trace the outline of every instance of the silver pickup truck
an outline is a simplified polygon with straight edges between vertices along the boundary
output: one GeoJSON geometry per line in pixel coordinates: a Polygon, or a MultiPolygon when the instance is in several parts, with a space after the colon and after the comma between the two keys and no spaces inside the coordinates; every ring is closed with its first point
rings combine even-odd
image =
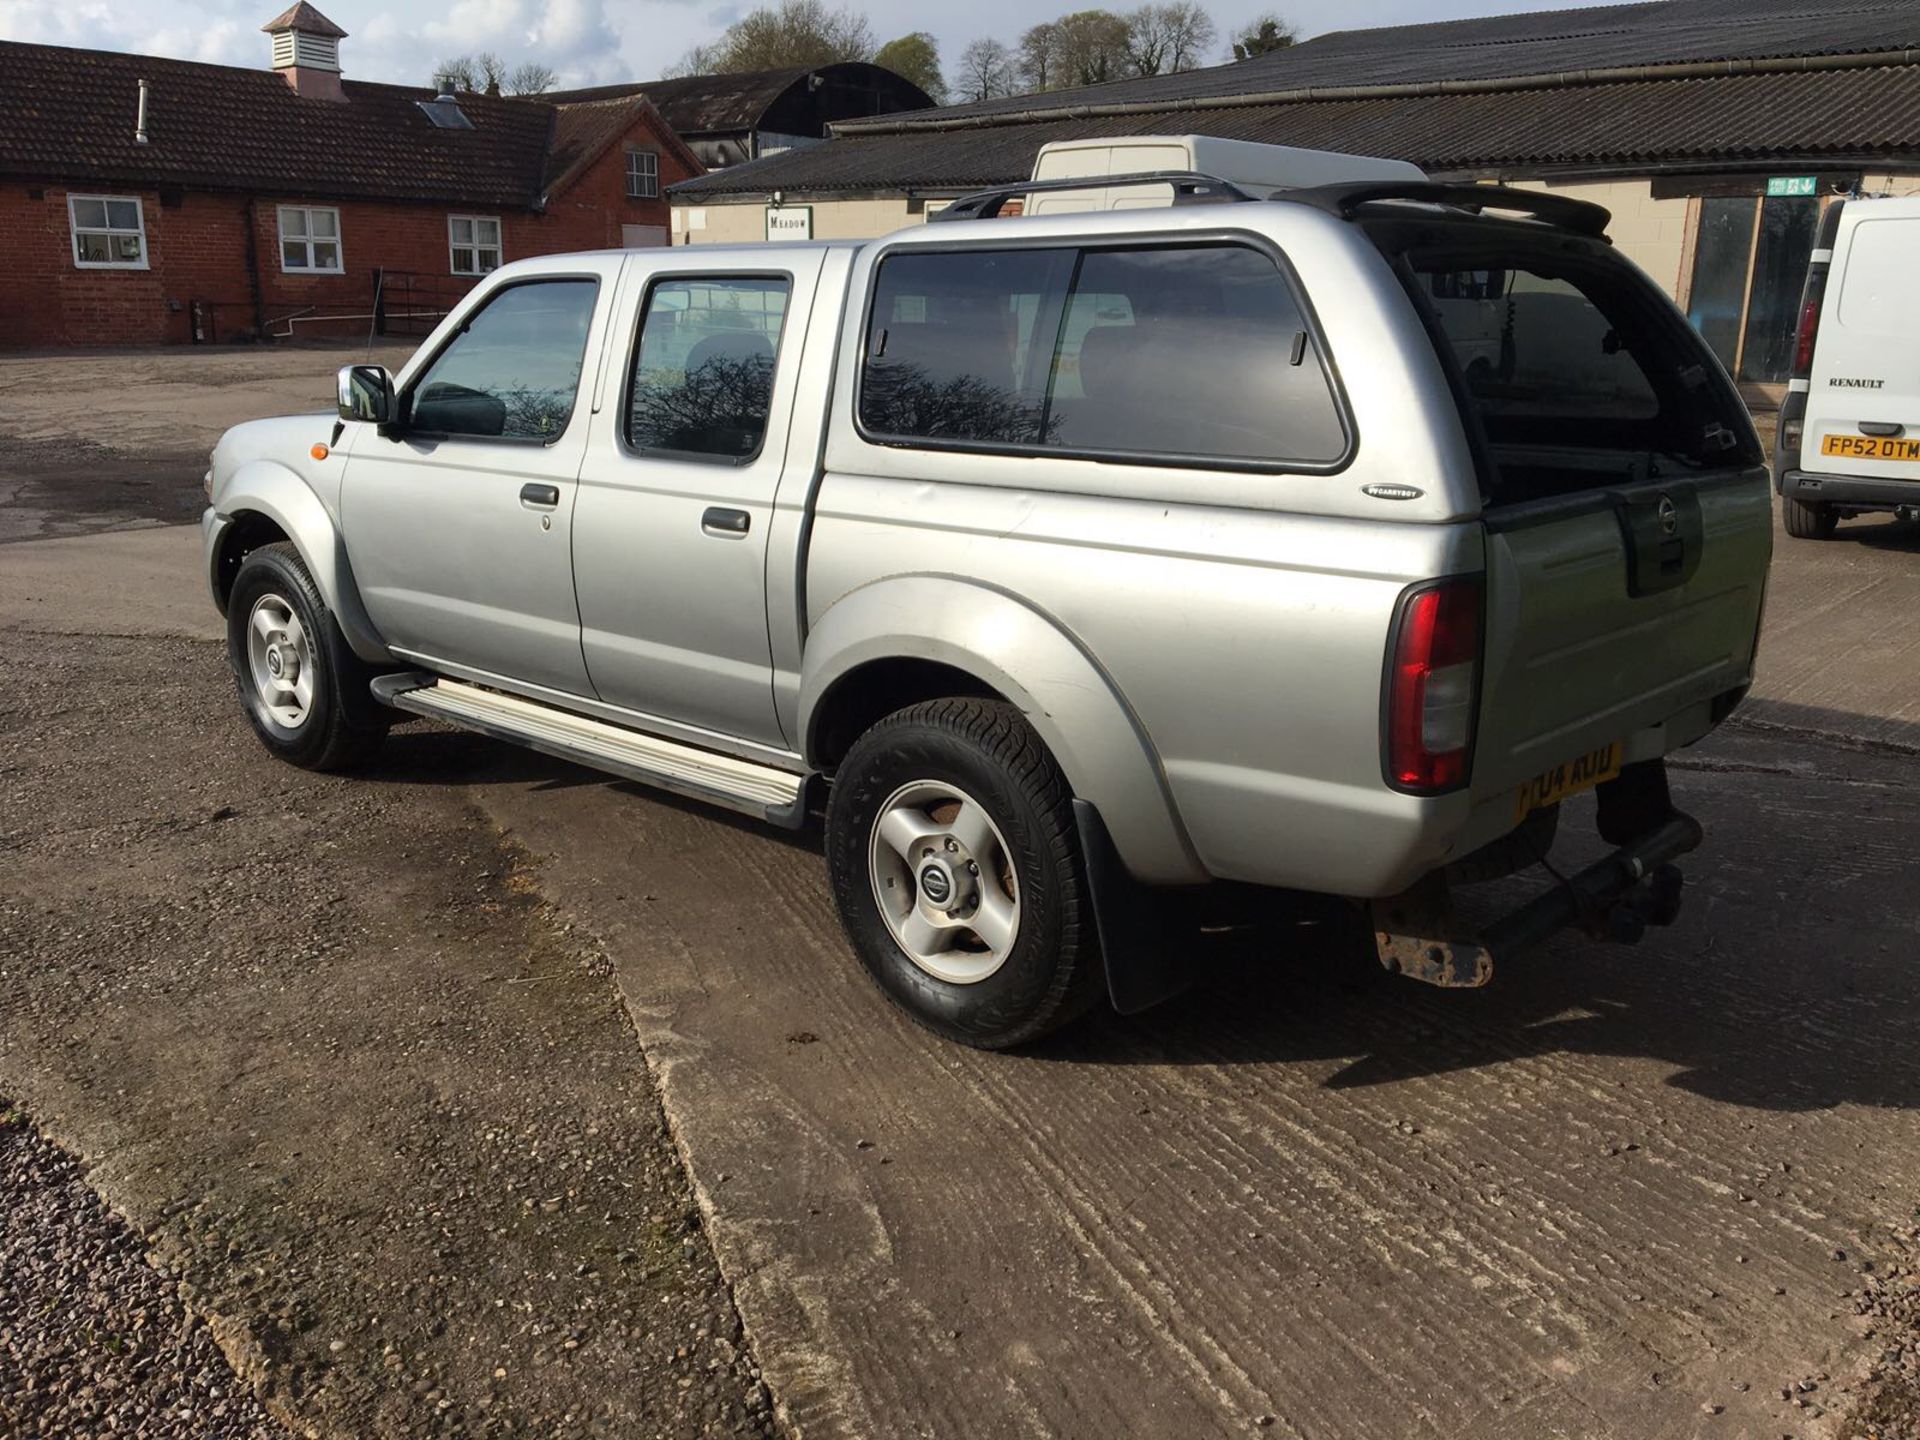
{"type": "Polygon", "coordinates": [[[205,557],[245,712],[267,748],[295,765],[339,769],[367,757],[400,712],[415,712],[795,828],[822,809],[830,884],[853,949],[889,996],[939,1034],[985,1048],[1029,1041],[1109,995],[1122,1010],[1142,1009],[1185,983],[1195,898],[1256,885],[1362,916],[1386,967],[1441,985],[1484,984],[1493,962],[1566,925],[1629,941],[1678,908],[1677,858],[1702,837],[1670,801],[1662,758],[1724,720],[1749,687],[1772,537],[1768,476],[1750,419],[1722,369],[1672,305],[1604,240],[1605,211],[1548,194],[1414,182],[1331,185],[1256,200],[1205,176],[1158,176],[1174,204],[1104,213],[995,218],[1034,182],[957,202],[944,221],[871,242],[578,254],[511,263],[474,288],[395,376],[372,365],[342,371],[338,415],[259,421],[227,432],[211,457],[205,557]],[[1564,798],[1595,787],[1606,857],[1487,924],[1463,926],[1451,890],[1543,859],[1564,798]]]}

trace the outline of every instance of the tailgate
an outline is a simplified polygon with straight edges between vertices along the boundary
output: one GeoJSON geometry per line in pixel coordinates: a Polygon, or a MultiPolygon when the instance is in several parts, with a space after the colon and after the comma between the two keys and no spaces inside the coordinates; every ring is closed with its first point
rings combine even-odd
{"type": "Polygon", "coordinates": [[[1770,489],[1764,468],[1709,477],[1662,479],[1495,510],[1487,518],[1487,600],[1482,697],[1471,788],[1478,797],[1509,789],[1749,683],[1772,536],[1770,489]]]}
{"type": "Polygon", "coordinates": [[[1906,202],[1849,202],[1841,215],[1812,364],[1799,466],[1804,472],[1920,483],[1920,347],[1914,339],[1915,316],[1920,313],[1920,267],[1913,258],[1920,247],[1920,211],[1906,202]]]}
{"type": "Polygon", "coordinates": [[[1678,311],[1648,278],[1601,241],[1510,223],[1416,233],[1402,272],[1453,372],[1456,395],[1478,458],[1487,544],[1483,664],[1470,784],[1482,800],[1538,776],[1533,804],[1585,786],[1620,762],[1651,757],[1699,735],[1719,713],[1710,702],[1749,683],[1772,535],[1769,477],[1752,422],[1724,370],[1678,311]],[[1679,719],[1670,736],[1644,731],[1679,719]]]}

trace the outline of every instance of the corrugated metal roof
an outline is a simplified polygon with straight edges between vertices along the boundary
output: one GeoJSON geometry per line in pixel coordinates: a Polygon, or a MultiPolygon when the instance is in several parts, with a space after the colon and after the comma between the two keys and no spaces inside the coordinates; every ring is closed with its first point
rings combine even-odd
{"type": "Polygon", "coordinates": [[[547,97],[558,102],[597,101],[646,94],[674,130],[684,136],[755,129],[762,115],[788,89],[822,67],[801,66],[756,72],[695,76],[601,86],[557,93],[547,97]]]}
{"type": "Polygon", "coordinates": [[[842,134],[877,124],[934,123],[1094,104],[1159,104],[1334,86],[1428,84],[1563,74],[1571,71],[1860,53],[1920,47],[1920,0],[1656,0],[1652,3],[1563,9],[1446,22],[1333,32],[1252,60],[1200,70],[953,106],[875,121],[845,121],[842,134]]]}
{"type": "Polygon", "coordinates": [[[1404,159],[1435,172],[1679,163],[1722,164],[1880,157],[1920,160],[1920,64],[1861,69],[1619,82],[1582,87],[1315,101],[1056,119],[979,128],[853,136],[731,168],[674,187],[675,197],[691,200],[722,195],[918,189],[936,193],[1019,180],[1030,174],[1037,149],[1049,141],[1110,135],[1194,133],[1404,159]]]}

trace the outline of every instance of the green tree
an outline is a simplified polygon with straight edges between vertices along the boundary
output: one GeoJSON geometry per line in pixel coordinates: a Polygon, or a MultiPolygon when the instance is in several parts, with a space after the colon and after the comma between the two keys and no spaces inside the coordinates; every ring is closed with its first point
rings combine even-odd
{"type": "Polygon", "coordinates": [[[715,42],[693,48],[668,73],[672,75],[735,73],[873,59],[877,47],[865,16],[847,7],[830,9],[823,0],[782,0],[776,5],[756,9],[729,27],[715,42]]]}
{"type": "Polygon", "coordinates": [[[1297,39],[1297,29],[1271,12],[1267,12],[1257,18],[1234,37],[1231,47],[1235,61],[1247,61],[1293,45],[1297,39]]]}
{"type": "Polygon", "coordinates": [[[920,87],[937,105],[946,103],[948,96],[946,83],[942,74],[936,38],[928,32],[916,31],[889,42],[873,56],[873,62],[902,76],[920,87]]]}

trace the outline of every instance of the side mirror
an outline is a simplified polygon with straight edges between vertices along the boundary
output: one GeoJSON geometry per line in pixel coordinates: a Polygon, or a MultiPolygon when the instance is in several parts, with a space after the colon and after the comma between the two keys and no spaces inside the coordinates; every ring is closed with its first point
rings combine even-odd
{"type": "Polygon", "coordinates": [[[337,374],[337,406],[339,418],[344,421],[370,421],[382,426],[390,424],[395,418],[396,407],[392,376],[383,366],[362,364],[341,367],[337,374]]]}

